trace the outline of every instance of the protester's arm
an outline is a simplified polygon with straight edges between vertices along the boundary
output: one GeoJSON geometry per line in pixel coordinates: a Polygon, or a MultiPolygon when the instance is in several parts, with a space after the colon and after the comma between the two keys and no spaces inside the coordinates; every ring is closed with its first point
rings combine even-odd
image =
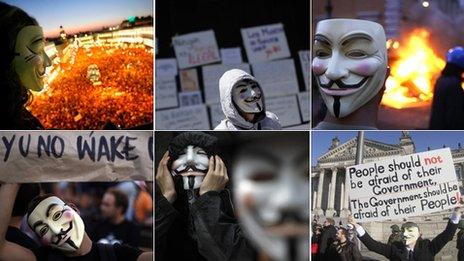
{"type": "Polygon", "coordinates": [[[28,249],[16,244],[9,242],[5,239],[6,233],[8,226],[17,192],[18,192],[19,186],[18,184],[2,184],[0,187],[0,253],[0,260],[20,261],[27,260],[36,260],[34,254],[28,249]]]}
{"type": "Polygon", "coordinates": [[[384,256],[388,258],[390,258],[395,255],[397,251],[395,247],[392,245],[385,244],[375,240],[371,238],[369,234],[365,231],[363,227],[356,223],[356,222],[352,216],[350,215],[348,222],[352,224],[356,229],[358,236],[363,244],[370,250],[384,256]]]}
{"type": "Polygon", "coordinates": [[[230,195],[227,190],[223,190],[228,180],[227,170],[221,159],[217,156],[210,158],[209,170],[200,188],[200,197],[191,205],[191,214],[194,231],[199,253],[208,260],[243,260],[253,255],[252,250],[247,241],[232,211],[232,205],[230,195]]]}
{"type": "Polygon", "coordinates": [[[454,212],[451,215],[448,223],[444,231],[435,237],[430,243],[430,250],[434,255],[438,253],[449,241],[451,241],[458,227],[458,224],[461,216],[460,212],[460,208],[456,208],[454,212]]]}

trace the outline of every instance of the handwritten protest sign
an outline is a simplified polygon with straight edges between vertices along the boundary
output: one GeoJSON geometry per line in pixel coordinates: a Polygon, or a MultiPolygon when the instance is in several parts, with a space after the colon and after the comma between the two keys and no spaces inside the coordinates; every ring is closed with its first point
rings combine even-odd
{"type": "Polygon", "coordinates": [[[311,61],[310,57],[311,55],[309,50],[303,50],[298,52],[300,61],[300,63],[304,79],[305,85],[305,89],[308,90],[309,90],[310,84],[310,71],[311,61]]]}
{"type": "Polygon", "coordinates": [[[249,63],[254,63],[278,59],[290,57],[290,53],[284,29],[283,24],[280,23],[274,24],[241,29],[242,38],[246,51],[249,63]]]}
{"type": "Polygon", "coordinates": [[[352,166],[346,169],[346,183],[349,188],[349,201],[353,217],[360,222],[366,222],[415,216],[454,208],[459,200],[460,194],[450,149],[447,148],[403,156],[393,157],[389,159],[352,166]]]}
{"type": "Polygon", "coordinates": [[[210,129],[209,121],[207,111],[205,105],[195,105],[197,106],[180,107],[180,108],[165,110],[160,110],[156,111],[156,130],[201,130],[210,129]]]}
{"type": "Polygon", "coordinates": [[[212,65],[204,66],[202,69],[204,88],[205,99],[205,103],[208,104],[216,103],[220,102],[219,93],[219,80],[222,75],[227,71],[233,69],[239,69],[244,71],[250,74],[250,69],[248,64],[241,64],[231,65],[220,64],[216,65],[212,65]]]}
{"type": "Polygon", "coordinates": [[[156,103],[156,109],[160,109],[176,107],[178,106],[177,93],[177,86],[175,78],[156,77],[155,95],[156,103]]]}
{"type": "Polygon", "coordinates": [[[266,110],[267,110],[276,114],[282,127],[290,126],[294,125],[301,124],[301,120],[298,107],[297,98],[294,94],[289,96],[275,97],[274,98],[266,99],[266,110]]]}
{"type": "Polygon", "coordinates": [[[162,77],[171,78],[175,77],[178,73],[177,66],[177,62],[175,58],[168,58],[164,59],[156,59],[156,77],[162,77]]]}
{"type": "Polygon", "coordinates": [[[300,111],[301,115],[302,115],[303,121],[307,122],[310,121],[311,116],[310,113],[310,105],[309,98],[310,100],[310,95],[309,90],[308,92],[304,92],[298,93],[298,99],[300,111]]]}
{"type": "Polygon", "coordinates": [[[286,95],[291,94],[297,94],[299,91],[298,82],[296,74],[295,67],[293,59],[286,59],[284,60],[265,62],[252,65],[254,75],[259,83],[263,89],[265,97],[269,97],[286,95]]]}
{"type": "Polygon", "coordinates": [[[211,125],[213,129],[220,124],[220,123],[224,118],[225,120],[225,116],[222,110],[221,104],[220,103],[217,103],[209,105],[209,107],[211,118],[211,125]]]}
{"type": "Polygon", "coordinates": [[[189,69],[181,70],[179,74],[181,89],[186,92],[191,91],[198,91],[199,89],[199,83],[198,76],[196,68],[191,68],[193,69],[189,69]]]}
{"type": "Polygon", "coordinates": [[[180,107],[191,106],[198,105],[202,104],[202,98],[201,91],[190,91],[186,92],[180,92],[179,95],[179,99],[180,107]]]}
{"type": "Polygon", "coordinates": [[[214,33],[211,29],[207,31],[197,32],[173,37],[172,40],[179,68],[183,69],[206,64],[217,62],[221,61],[219,53],[218,47],[214,33]]]}
{"type": "Polygon", "coordinates": [[[75,131],[71,132],[55,131],[14,132],[10,131],[1,131],[0,136],[0,182],[46,182],[69,181],[73,182],[84,181],[115,181],[138,180],[153,180],[153,133],[149,131],[118,132],[114,131],[75,131]]]}
{"type": "Polygon", "coordinates": [[[223,64],[239,64],[243,63],[241,52],[241,48],[239,47],[235,47],[237,48],[222,48],[220,49],[221,59],[223,64]]]}

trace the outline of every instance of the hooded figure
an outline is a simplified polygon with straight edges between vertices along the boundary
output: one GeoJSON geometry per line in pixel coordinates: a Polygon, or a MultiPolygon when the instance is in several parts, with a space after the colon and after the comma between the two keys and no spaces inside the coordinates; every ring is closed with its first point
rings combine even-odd
{"type": "Polygon", "coordinates": [[[219,81],[220,97],[222,109],[226,117],[214,130],[266,130],[281,129],[281,126],[276,115],[274,113],[266,111],[263,92],[261,88],[254,77],[243,71],[238,69],[232,69],[223,74],[219,81]]]}

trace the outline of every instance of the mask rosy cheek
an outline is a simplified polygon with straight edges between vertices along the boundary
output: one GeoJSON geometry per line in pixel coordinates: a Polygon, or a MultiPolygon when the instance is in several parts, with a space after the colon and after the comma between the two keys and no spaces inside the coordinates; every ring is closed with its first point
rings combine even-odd
{"type": "Polygon", "coordinates": [[[316,60],[314,60],[312,64],[312,68],[313,72],[317,75],[319,75],[323,74],[326,70],[326,68],[323,63],[320,62],[316,60]]]}
{"type": "Polygon", "coordinates": [[[369,76],[373,75],[378,68],[378,64],[374,62],[366,61],[364,62],[359,63],[361,64],[356,65],[355,70],[354,68],[356,74],[365,76],[369,76]]]}
{"type": "Polygon", "coordinates": [[[64,214],[65,219],[69,220],[73,218],[73,213],[70,211],[66,211],[64,214]]]}

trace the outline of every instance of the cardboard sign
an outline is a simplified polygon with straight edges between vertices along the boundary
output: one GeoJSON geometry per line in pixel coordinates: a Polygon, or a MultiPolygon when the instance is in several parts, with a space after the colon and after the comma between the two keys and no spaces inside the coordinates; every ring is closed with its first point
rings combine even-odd
{"type": "Polygon", "coordinates": [[[300,111],[302,118],[304,122],[309,122],[311,117],[310,112],[310,101],[309,103],[310,96],[309,91],[307,92],[302,92],[298,94],[298,99],[300,111]]]}
{"type": "Polygon", "coordinates": [[[187,92],[180,92],[179,95],[179,99],[180,107],[182,107],[198,105],[202,104],[202,98],[201,91],[191,91],[187,92]]]}
{"type": "Polygon", "coordinates": [[[156,77],[174,78],[178,73],[177,66],[177,62],[175,58],[168,58],[164,59],[156,59],[156,77]]]}
{"type": "Polygon", "coordinates": [[[167,108],[178,107],[177,92],[177,86],[175,78],[170,78],[156,77],[155,95],[156,103],[156,109],[162,109],[167,108]]]}
{"type": "Polygon", "coordinates": [[[205,105],[198,105],[196,106],[182,107],[174,109],[156,111],[156,130],[205,130],[210,129],[209,121],[207,111],[205,105]]]}
{"type": "Polygon", "coordinates": [[[403,156],[393,157],[389,159],[352,166],[346,169],[346,183],[349,189],[349,201],[353,217],[360,222],[366,222],[390,219],[398,219],[406,217],[422,215],[454,208],[460,199],[459,185],[457,181],[451,153],[449,148],[441,149],[403,156]]]}
{"type": "Polygon", "coordinates": [[[265,100],[266,104],[266,110],[272,112],[276,114],[282,127],[290,126],[295,125],[301,124],[301,120],[298,107],[297,99],[295,95],[290,95],[292,96],[287,96],[271,98],[265,100]]]}
{"type": "Polygon", "coordinates": [[[153,180],[153,131],[133,131],[129,132],[109,131],[74,131],[70,132],[56,131],[23,131],[19,132],[9,131],[2,131],[0,145],[0,182],[49,182],[68,181],[72,182],[146,180],[153,180]]]}
{"type": "Polygon", "coordinates": [[[290,57],[290,53],[284,29],[283,24],[280,23],[274,24],[254,27],[241,29],[242,38],[246,51],[249,63],[255,63],[272,60],[290,57]]]}
{"type": "Polygon", "coordinates": [[[311,61],[311,55],[309,50],[303,50],[298,52],[301,68],[302,71],[305,84],[305,89],[308,90],[309,90],[310,85],[310,81],[311,61]]]}
{"type": "Polygon", "coordinates": [[[292,58],[283,60],[253,64],[252,67],[254,75],[259,83],[263,89],[265,97],[284,96],[282,95],[297,94],[299,91],[298,82],[297,78],[294,63],[292,58]]]}
{"type": "Polygon", "coordinates": [[[198,76],[196,68],[192,68],[192,69],[181,70],[179,75],[181,87],[182,91],[198,91],[199,89],[199,83],[198,76]]]}
{"type": "Polygon", "coordinates": [[[219,89],[219,80],[222,75],[227,71],[233,69],[240,69],[250,74],[250,69],[248,64],[229,65],[219,64],[217,65],[209,65],[202,68],[204,88],[205,100],[205,104],[211,104],[220,102],[219,89]]]}
{"type": "Polygon", "coordinates": [[[237,48],[221,48],[220,50],[222,62],[222,64],[239,64],[243,63],[241,52],[241,48],[239,47],[235,47],[237,48]]]}
{"type": "Polygon", "coordinates": [[[179,68],[183,69],[192,67],[221,61],[215,36],[213,30],[209,30],[207,31],[197,32],[173,37],[172,40],[179,68]]]}
{"type": "Polygon", "coordinates": [[[209,107],[211,118],[210,117],[212,129],[219,125],[222,120],[225,119],[225,116],[222,110],[222,108],[220,103],[217,103],[209,105],[209,107]]]}

